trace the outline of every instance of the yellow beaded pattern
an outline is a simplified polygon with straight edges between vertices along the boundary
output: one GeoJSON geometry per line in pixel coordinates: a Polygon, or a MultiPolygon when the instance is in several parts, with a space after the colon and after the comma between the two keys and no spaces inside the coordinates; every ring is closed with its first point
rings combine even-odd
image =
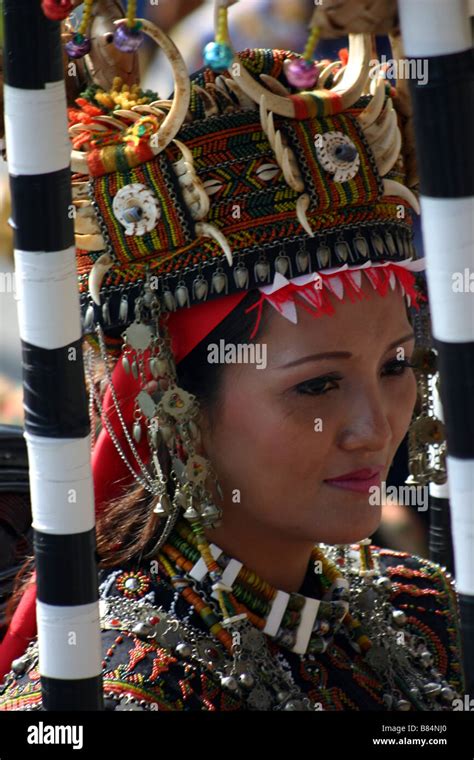
{"type": "Polygon", "coordinates": [[[95,100],[102,106],[108,109],[113,109],[116,107],[123,109],[129,109],[137,105],[148,104],[150,98],[144,97],[139,97],[141,87],[137,84],[130,85],[122,82],[121,77],[114,77],[112,85],[112,89],[108,92],[98,91],[95,95],[95,100]]]}

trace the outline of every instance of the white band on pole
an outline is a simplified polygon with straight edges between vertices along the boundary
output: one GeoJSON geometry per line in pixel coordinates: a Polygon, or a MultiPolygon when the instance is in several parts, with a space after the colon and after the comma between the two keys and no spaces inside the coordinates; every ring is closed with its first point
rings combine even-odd
{"type": "Polygon", "coordinates": [[[71,145],[68,135],[68,129],[64,81],[46,84],[45,89],[30,90],[4,85],[5,113],[5,128],[9,173],[16,176],[44,174],[62,170],[70,166],[71,145]]]}
{"type": "Polygon", "coordinates": [[[78,297],[76,256],[75,247],[66,250],[43,253],[15,250],[16,281],[19,321],[22,340],[39,348],[52,349],[61,348],[80,339],[81,335],[80,313],[78,306],[78,297]]]}
{"type": "Polygon", "coordinates": [[[474,566],[472,552],[474,544],[474,461],[455,458],[448,455],[447,460],[448,475],[450,484],[451,510],[451,524],[453,540],[456,551],[455,558],[456,582],[457,592],[469,595],[474,595],[474,566]]]}
{"type": "Polygon", "coordinates": [[[474,289],[474,275],[472,241],[474,237],[474,198],[448,199],[421,197],[421,219],[427,263],[427,278],[430,302],[434,304],[443,304],[443,308],[433,308],[431,312],[433,336],[437,339],[449,343],[454,343],[474,341],[474,289]]]}
{"type": "Polygon", "coordinates": [[[99,606],[97,601],[91,604],[74,606],[53,606],[37,601],[37,612],[38,629],[41,634],[38,638],[39,648],[39,669],[42,676],[64,680],[91,678],[100,675],[102,668],[101,640],[99,634],[99,606]]]}
{"type": "Polygon", "coordinates": [[[95,521],[94,512],[94,497],[90,466],[90,436],[76,439],[61,439],[40,437],[25,433],[28,449],[31,490],[31,501],[33,505],[33,528],[44,533],[63,535],[87,532],[94,528],[95,521]]]}
{"type": "Polygon", "coordinates": [[[461,52],[471,47],[470,28],[468,21],[468,0],[398,0],[398,7],[403,35],[404,53],[409,57],[428,57],[444,55],[461,52]]]}

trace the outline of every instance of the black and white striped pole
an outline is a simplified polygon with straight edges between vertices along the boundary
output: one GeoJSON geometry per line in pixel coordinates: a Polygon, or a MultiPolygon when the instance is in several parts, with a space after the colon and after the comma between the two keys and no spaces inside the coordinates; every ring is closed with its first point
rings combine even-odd
{"type": "Polygon", "coordinates": [[[37,611],[40,671],[44,709],[51,710],[96,710],[102,708],[101,659],[93,491],[90,458],[90,427],[84,378],[71,194],[70,151],[59,22],[50,21],[43,15],[40,0],[4,0],[5,46],[4,50],[6,147],[11,189],[19,324],[22,343],[25,428],[28,449],[37,583],[37,611]]]}
{"type": "Polygon", "coordinates": [[[447,432],[447,464],[457,590],[459,594],[467,694],[474,695],[474,148],[474,64],[467,0],[399,0],[400,21],[405,52],[409,59],[426,61],[427,81],[424,85],[411,78],[410,85],[413,101],[417,155],[421,190],[421,217],[427,268],[427,277],[434,344],[438,354],[441,399],[447,432]]]}

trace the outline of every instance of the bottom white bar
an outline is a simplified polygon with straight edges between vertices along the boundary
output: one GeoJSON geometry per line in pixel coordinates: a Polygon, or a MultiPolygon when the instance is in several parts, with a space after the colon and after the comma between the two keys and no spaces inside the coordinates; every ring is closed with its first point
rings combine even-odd
{"type": "Polygon", "coordinates": [[[39,669],[42,676],[64,680],[90,678],[101,674],[102,668],[101,640],[98,602],[86,605],[70,606],[53,606],[37,601],[37,612],[39,653],[39,669]]]}

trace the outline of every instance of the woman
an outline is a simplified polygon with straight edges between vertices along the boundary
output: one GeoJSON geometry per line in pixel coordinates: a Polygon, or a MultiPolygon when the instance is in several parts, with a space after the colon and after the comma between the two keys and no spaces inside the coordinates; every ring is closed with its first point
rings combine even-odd
{"type": "MultiPolygon", "coordinates": [[[[416,399],[412,319],[423,298],[414,276],[423,263],[413,259],[411,218],[418,201],[404,185],[399,133],[391,98],[381,77],[364,96],[368,75],[369,39],[352,39],[347,67],[315,68],[307,59],[282,51],[245,51],[232,75],[214,69],[227,56],[224,18],[215,45],[206,53],[210,66],[185,83],[176,50],[170,56],[177,84],[175,101],[156,102],[139,90],[89,88],[71,114],[78,262],[86,332],[104,359],[105,395],[98,393],[92,350],[88,351],[90,387],[103,424],[94,452],[99,543],[104,692],[108,709],[181,710],[447,710],[463,690],[455,592],[448,574],[426,559],[370,547],[369,538],[380,520],[381,489],[395,453],[408,428],[417,401],[416,422],[423,418],[426,399],[416,399]],[[130,472],[139,485],[130,489],[130,472]]],[[[41,707],[36,642],[8,674],[0,704],[4,710],[41,707]]],[[[432,356],[422,343],[417,359],[421,373],[432,356]]],[[[144,31],[168,45],[149,23],[144,31]]]]}

